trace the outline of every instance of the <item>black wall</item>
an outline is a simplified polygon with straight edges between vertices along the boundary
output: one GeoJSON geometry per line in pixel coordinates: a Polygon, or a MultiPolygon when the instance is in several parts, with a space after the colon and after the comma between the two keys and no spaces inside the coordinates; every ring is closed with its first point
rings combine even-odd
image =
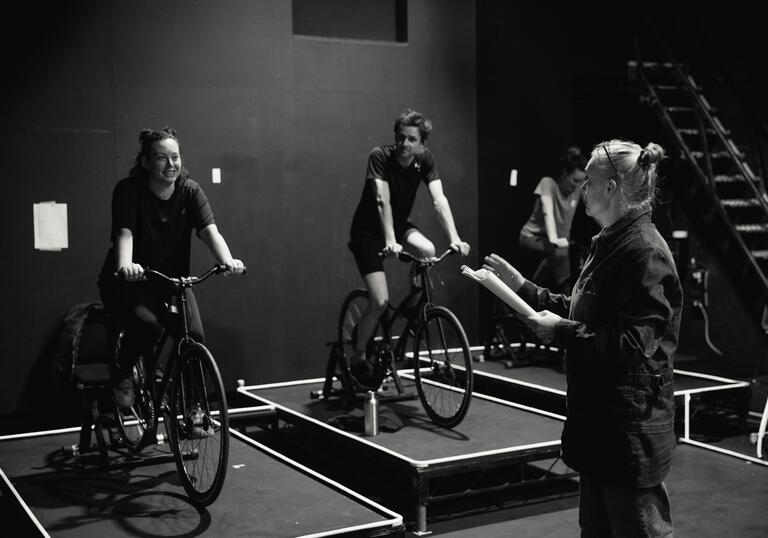
{"type": "MultiPolygon", "coordinates": [[[[484,1],[478,3],[478,147],[480,214],[480,246],[483,255],[495,252],[518,264],[517,239],[520,229],[529,217],[535,200],[533,190],[542,176],[559,174],[559,158],[565,148],[575,142],[571,134],[573,60],[572,55],[572,29],[568,12],[552,10],[550,6],[522,5],[517,3],[484,1]],[[517,186],[510,186],[510,171],[517,169],[517,186]]],[[[480,302],[481,330],[485,329],[485,319],[491,307],[490,294],[483,291],[480,302]]]]}
{"type": "MultiPolygon", "coordinates": [[[[209,342],[220,364],[227,387],[240,378],[252,383],[322,376],[327,352],[323,344],[334,336],[338,308],[346,291],[362,283],[346,245],[349,222],[361,192],[367,154],[373,145],[391,142],[393,118],[406,106],[421,110],[433,120],[432,148],[462,237],[477,247],[478,225],[475,88],[475,7],[473,2],[429,0],[408,3],[408,44],[298,37],[292,36],[291,2],[278,0],[205,1],[123,2],[86,1],[61,3],[33,1],[12,9],[4,21],[3,57],[7,72],[0,127],[4,167],[0,282],[4,377],[0,383],[0,415],[19,410],[51,338],[61,315],[73,304],[98,298],[95,279],[108,246],[110,196],[115,182],[126,175],[136,155],[138,131],[145,127],[174,126],[181,136],[184,163],[209,196],[219,227],[234,253],[248,262],[249,273],[242,279],[216,279],[198,292],[209,342]],[[33,250],[32,204],[47,199],[69,204],[69,248],[58,253],[33,250]],[[222,169],[222,184],[211,183],[211,168],[222,169]]],[[[443,269],[439,299],[456,311],[474,342],[476,332],[477,288],[458,274],[459,259],[453,259],[443,269]]],[[[413,218],[441,249],[447,242],[422,191],[413,218]]],[[[194,241],[192,271],[202,271],[213,261],[202,243],[194,241]]],[[[406,268],[392,262],[394,298],[402,291],[406,268]]]]}
{"type": "MultiPolygon", "coordinates": [[[[208,336],[229,387],[240,377],[251,383],[321,376],[327,351],[322,344],[333,338],[339,304],[347,289],[362,284],[346,246],[349,221],[361,192],[366,155],[372,146],[390,142],[394,115],[409,105],[432,117],[436,129],[430,140],[461,235],[474,246],[470,260],[452,260],[440,273],[439,300],[457,311],[473,344],[479,343],[489,297],[456,273],[460,263],[479,264],[482,256],[495,250],[515,261],[517,236],[533,205],[532,191],[541,176],[557,174],[557,160],[564,147],[576,143],[586,151],[606,138],[625,137],[642,143],[663,138],[651,113],[639,107],[626,82],[625,68],[640,14],[614,5],[605,13],[594,7],[558,11],[545,6],[490,1],[412,0],[408,3],[408,43],[293,37],[290,1],[282,0],[128,2],[84,0],[64,3],[33,0],[5,9],[0,35],[4,74],[0,136],[4,176],[1,186],[0,336],[3,343],[0,415],[21,410],[47,361],[50,342],[62,314],[74,303],[98,299],[95,278],[108,245],[110,195],[115,182],[126,175],[136,154],[139,129],[172,125],[182,137],[185,164],[207,191],[221,229],[234,252],[250,265],[246,278],[212,281],[198,292],[208,336]],[[34,251],[31,204],[49,199],[68,203],[70,248],[58,253],[34,251]],[[211,168],[222,168],[222,185],[211,184],[211,168]],[[518,186],[509,187],[510,169],[518,169],[518,186]]],[[[729,320],[743,320],[733,283],[715,269],[713,285],[729,307],[713,317],[713,329],[724,334],[745,332],[729,320]]],[[[728,64],[734,81],[765,81],[763,64],[748,60],[766,54],[749,40],[750,53],[728,64]]],[[[423,191],[413,214],[418,225],[442,248],[446,243],[423,191]]],[[[743,50],[740,15],[728,19],[726,40],[731,57],[743,50]]],[[[403,292],[406,266],[390,263],[394,299],[403,292]]],[[[579,215],[573,233],[584,243],[596,230],[591,220],[579,215]]],[[[718,38],[717,12],[694,20],[713,39],[718,38]]],[[[205,269],[211,261],[201,242],[195,242],[193,270],[205,269]]],[[[690,322],[691,349],[701,345],[696,320],[690,322]]],[[[666,29],[683,36],[681,12],[666,29]]],[[[688,40],[688,54],[700,47],[688,40]]],[[[683,218],[668,227],[686,226],[683,218]]]]}

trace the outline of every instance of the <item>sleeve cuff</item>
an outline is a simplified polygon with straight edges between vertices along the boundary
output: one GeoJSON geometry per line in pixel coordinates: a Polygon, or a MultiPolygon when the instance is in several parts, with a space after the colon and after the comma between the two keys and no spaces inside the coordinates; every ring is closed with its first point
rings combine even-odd
{"type": "Polygon", "coordinates": [[[560,346],[565,347],[569,346],[577,330],[581,323],[579,322],[567,319],[562,319],[555,327],[555,337],[556,341],[560,346]]]}
{"type": "Polygon", "coordinates": [[[538,286],[537,286],[525,278],[522,285],[517,292],[519,296],[536,310],[539,311],[538,304],[539,304],[538,297],[538,286]]]}

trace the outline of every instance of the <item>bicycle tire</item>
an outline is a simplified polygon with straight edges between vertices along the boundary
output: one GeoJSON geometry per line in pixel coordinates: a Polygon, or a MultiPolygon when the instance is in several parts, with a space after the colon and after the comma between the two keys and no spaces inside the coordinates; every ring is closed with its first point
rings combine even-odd
{"type": "MultiPolygon", "coordinates": [[[[341,347],[342,354],[349,367],[349,359],[354,356],[356,341],[357,324],[370,303],[368,292],[364,289],[355,289],[349,293],[342,303],[337,330],[337,337],[341,347]]],[[[366,353],[369,359],[375,357],[379,360],[381,377],[378,384],[382,382],[386,372],[386,365],[390,363],[388,359],[391,352],[391,346],[384,335],[382,323],[378,322],[366,348],[366,353]]]]}
{"type": "Polygon", "coordinates": [[[347,359],[353,355],[355,346],[357,324],[365,311],[368,307],[370,301],[367,290],[363,289],[355,289],[350,292],[343,301],[339,317],[337,329],[337,341],[340,343],[344,357],[347,359]]]}
{"type": "MultiPolygon", "coordinates": [[[[132,381],[134,393],[134,403],[128,411],[115,404],[115,416],[122,443],[132,451],[139,452],[146,446],[155,442],[158,420],[151,391],[147,387],[147,379],[144,358],[139,356],[132,370],[132,381]]],[[[122,334],[117,338],[122,339],[122,334]]],[[[117,344],[119,348],[119,339],[117,344]]]]}
{"type": "Polygon", "coordinates": [[[214,502],[220,493],[226,476],[229,450],[229,424],[226,394],[218,367],[209,350],[202,344],[194,342],[184,346],[174,371],[171,403],[170,428],[171,445],[182,485],[192,502],[198,506],[207,506],[214,502]]]}
{"type": "Polygon", "coordinates": [[[459,424],[465,417],[470,405],[473,385],[472,360],[466,335],[460,323],[454,314],[445,307],[434,306],[426,309],[424,321],[419,325],[414,343],[414,376],[419,397],[424,408],[431,420],[440,427],[451,428],[459,424]]]}

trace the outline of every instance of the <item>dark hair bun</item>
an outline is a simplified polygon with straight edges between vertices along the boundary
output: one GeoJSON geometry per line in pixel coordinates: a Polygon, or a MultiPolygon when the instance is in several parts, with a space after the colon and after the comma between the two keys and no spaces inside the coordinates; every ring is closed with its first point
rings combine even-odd
{"type": "Polygon", "coordinates": [[[647,168],[651,165],[657,163],[663,159],[665,154],[664,149],[657,144],[652,142],[640,151],[638,158],[638,162],[642,167],[647,168]]]}
{"type": "Polygon", "coordinates": [[[153,130],[148,128],[145,128],[140,131],[139,139],[140,143],[142,143],[149,139],[151,137],[153,130]]]}

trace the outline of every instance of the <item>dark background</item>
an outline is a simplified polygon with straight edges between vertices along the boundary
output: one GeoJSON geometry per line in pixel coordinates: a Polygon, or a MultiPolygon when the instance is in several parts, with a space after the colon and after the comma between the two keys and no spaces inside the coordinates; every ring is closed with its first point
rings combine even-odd
{"type": "MultiPolygon", "coordinates": [[[[110,196],[115,183],[127,175],[137,151],[139,130],[172,125],[181,136],[184,164],[208,194],[220,228],[234,254],[248,263],[249,273],[241,279],[213,279],[198,292],[208,339],[229,388],[241,377],[249,384],[322,376],[341,301],[346,291],[362,283],[346,245],[349,223],[362,188],[367,154],[372,146],[391,142],[393,118],[405,107],[417,108],[433,120],[434,132],[429,140],[461,235],[474,248],[468,260],[451,259],[438,274],[438,300],[457,312],[474,346],[480,342],[488,298],[457,272],[461,262],[475,266],[491,250],[515,258],[517,233],[531,211],[534,187],[542,175],[556,175],[558,155],[571,143],[589,151],[596,142],[615,137],[664,142],[650,111],[641,108],[628,86],[625,63],[632,57],[637,14],[613,4],[610,12],[470,0],[417,0],[393,2],[407,13],[407,29],[370,40],[332,38],[293,34],[292,2],[284,0],[30,2],[4,9],[2,42],[3,78],[0,138],[3,167],[0,249],[0,317],[3,375],[0,384],[0,415],[23,413],[50,352],[61,316],[74,304],[98,299],[95,279],[109,244],[110,196]],[[50,200],[69,204],[69,249],[44,253],[33,249],[32,203],[50,200]],[[211,168],[221,168],[222,184],[211,184],[211,168]],[[517,188],[508,186],[512,168],[519,170],[517,188]]],[[[716,58],[735,90],[717,90],[738,104],[754,101],[758,111],[764,90],[765,47],[756,47],[757,19],[748,12],[689,14],[672,11],[657,21],[687,61],[709,72],[716,58]],[[705,62],[703,42],[715,48],[705,62]]],[[[711,260],[720,313],[713,313],[713,338],[727,354],[722,370],[744,375],[766,351],[758,330],[740,306],[737,287],[711,260]]],[[[412,218],[441,249],[447,245],[423,188],[412,218]]],[[[683,352],[705,353],[696,318],[684,324],[683,352]]],[[[407,266],[389,263],[393,298],[402,296],[407,266]]],[[[201,272],[213,261],[201,242],[194,241],[192,272],[201,272]]],[[[574,231],[577,241],[588,242],[595,225],[579,216],[574,231]]],[[[328,5],[329,27],[355,28],[331,23],[353,4],[341,1],[328,5]]],[[[670,226],[686,227],[685,211],[670,204],[670,226]]],[[[706,259],[706,240],[695,243],[706,259]]]]}

